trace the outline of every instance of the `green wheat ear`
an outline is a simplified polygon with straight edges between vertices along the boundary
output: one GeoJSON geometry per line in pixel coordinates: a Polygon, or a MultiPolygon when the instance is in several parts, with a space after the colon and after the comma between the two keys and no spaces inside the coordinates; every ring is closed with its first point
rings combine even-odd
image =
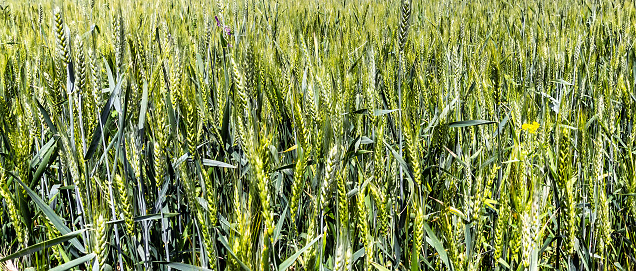
{"type": "Polygon", "coordinates": [[[292,187],[292,195],[290,205],[291,216],[293,222],[296,222],[296,217],[302,194],[304,187],[304,176],[306,165],[308,160],[307,153],[301,148],[297,149],[299,154],[298,157],[294,172],[294,177],[292,187]]]}
{"type": "Polygon", "coordinates": [[[501,1],[391,1],[225,1],[217,0],[212,6],[186,1],[30,1],[0,0],[0,252],[24,255],[11,261],[20,270],[50,269],[91,257],[73,268],[80,270],[178,269],[279,270],[494,270],[549,269],[634,270],[632,223],[636,214],[635,99],[635,5],[618,1],[595,7],[581,1],[528,1],[521,6],[501,1]],[[41,247],[69,232],[60,224],[83,233],[68,242],[41,247]],[[16,184],[18,178],[26,183],[33,193],[16,184]]]}
{"type": "Polygon", "coordinates": [[[25,231],[22,224],[22,220],[18,214],[16,205],[13,197],[13,193],[11,193],[4,175],[4,169],[0,168],[0,195],[4,200],[6,204],[6,209],[9,213],[9,217],[12,223],[16,233],[19,244],[25,244],[26,238],[24,233],[25,231]]]}
{"type": "Polygon", "coordinates": [[[96,221],[95,246],[94,250],[97,257],[97,261],[100,267],[104,268],[106,265],[109,245],[108,247],[108,225],[106,221],[101,214],[96,221]]]}
{"type": "Polygon", "coordinates": [[[125,180],[117,173],[114,178],[114,182],[116,186],[117,190],[119,194],[119,198],[121,201],[121,209],[123,213],[123,219],[124,217],[126,231],[129,236],[134,236],[134,231],[135,227],[133,219],[133,207],[130,201],[130,197],[128,193],[128,187],[125,180]]]}
{"type": "Polygon", "coordinates": [[[508,190],[504,187],[500,196],[500,206],[497,218],[494,241],[495,241],[495,249],[494,254],[495,260],[501,259],[506,260],[503,258],[503,252],[506,246],[505,245],[506,230],[508,225],[509,225],[510,213],[509,197],[507,192],[508,190]]]}
{"type": "Polygon", "coordinates": [[[62,12],[58,6],[54,11],[54,18],[55,30],[56,44],[58,52],[59,57],[65,65],[67,63],[70,61],[69,44],[65,30],[64,23],[62,16],[62,12]]]}

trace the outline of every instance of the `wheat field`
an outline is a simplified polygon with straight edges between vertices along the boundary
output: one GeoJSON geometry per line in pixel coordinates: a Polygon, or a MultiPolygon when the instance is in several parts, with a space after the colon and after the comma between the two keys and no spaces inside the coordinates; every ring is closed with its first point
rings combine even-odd
{"type": "Polygon", "coordinates": [[[182,0],[130,1],[80,0],[3,0],[0,9],[0,270],[317,270],[515,270],[636,270],[636,93],[636,9],[632,1],[378,0],[241,0],[221,1],[182,0]]]}

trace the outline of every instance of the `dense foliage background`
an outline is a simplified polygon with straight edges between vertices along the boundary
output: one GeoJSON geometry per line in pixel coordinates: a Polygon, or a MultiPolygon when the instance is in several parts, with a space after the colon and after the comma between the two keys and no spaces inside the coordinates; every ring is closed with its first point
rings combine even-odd
{"type": "Polygon", "coordinates": [[[636,191],[635,121],[636,100],[635,7],[631,1],[489,1],[481,0],[395,1],[363,0],[319,1],[229,1],[171,0],[145,1],[3,1],[0,7],[0,259],[5,269],[61,270],[376,270],[635,270],[636,191]]]}

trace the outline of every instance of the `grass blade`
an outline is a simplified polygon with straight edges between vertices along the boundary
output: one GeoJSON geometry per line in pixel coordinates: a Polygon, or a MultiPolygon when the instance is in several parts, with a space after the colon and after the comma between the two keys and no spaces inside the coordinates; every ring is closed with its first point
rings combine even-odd
{"type": "Polygon", "coordinates": [[[295,261],[302,253],[308,249],[322,237],[322,234],[321,234],[304,247],[287,259],[280,264],[278,270],[280,271],[284,271],[292,265],[295,261]]]}
{"type": "Polygon", "coordinates": [[[174,262],[161,262],[159,263],[175,269],[183,271],[213,271],[207,268],[199,267],[187,264],[174,262]]]}
{"type": "Polygon", "coordinates": [[[34,253],[41,250],[49,248],[53,246],[75,238],[85,231],[85,229],[81,230],[75,231],[68,234],[39,243],[28,247],[10,255],[1,259],[0,258],[0,262],[3,262],[20,257],[34,253]]]}
{"type": "Polygon", "coordinates": [[[228,168],[237,168],[236,166],[222,162],[214,160],[208,159],[202,159],[202,164],[205,166],[217,167],[228,168]]]}
{"type": "Polygon", "coordinates": [[[441,242],[436,236],[426,221],[424,221],[424,227],[426,231],[426,240],[430,245],[434,247],[438,254],[441,258],[444,264],[451,270],[452,270],[447,253],[443,246],[441,242]]]}
{"type": "Polygon", "coordinates": [[[32,169],[37,163],[37,167],[35,172],[33,175],[31,182],[31,187],[35,183],[41,178],[44,173],[45,169],[54,161],[57,156],[58,148],[57,142],[57,138],[52,138],[40,151],[32,160],[32,169]]]}
{"type": "Polygon", "coordinates": [[[180,215],[179,213],[166,213],[160,214],[162,213],[158,214],[153,214],[136,217],[135,216],[134,221],[139,222],[150,220],[155,220],[159,219],[166,218],[174,217],[180,215]]]}
{"type": "Polygon", "coordinates": [[[375,268],[376,267],[377,270],[382,271],[391,271],[388,268],[384,267],[379,264],[375,262],[372,262],[372,264],[375,268]]]}
{"type": "MultiPolygon", "coordinates": [[[[35,203],[38,208],[44,213],[55,227],[59,230],[61,234],[66,235],[72,231],[66,226],[61,218],[32,190],[24,183],[20,180],[16,178],[13,179],[28,192],[27,193],[35,203]]],[[[78,249],[82,253],[86,253],[85,247],[81,245],[77,239],[71,239],[70,241],[72,245],[78,249]]]]}
{"type": "Polygon", "coordinates": [[[68,270],[94,258],[97,255],[94,253],[92,253],[73,260],[69,262],[63,264],[52,269],[49,270],[51,271],[61,271],[68,270]]]}
{"type": "Polygon", "coordinates": [[[243,269],[247,271],[251,271],[236,255],[232,250],[229,245],[225,236],[223,236],[219,234],[219,238],[218,239],[221,243],[226,249],[230,254],[231,256],[235,258],[235,259],[243,269]]]}
{"type": "Polygon", "coordinates": [[[452,128],[459,128],[475,126],[487,124],[497,123],[493,121],[481,120],[468,120],[466,121],[460,121],[449,123],[449,127],[452,128]]]}

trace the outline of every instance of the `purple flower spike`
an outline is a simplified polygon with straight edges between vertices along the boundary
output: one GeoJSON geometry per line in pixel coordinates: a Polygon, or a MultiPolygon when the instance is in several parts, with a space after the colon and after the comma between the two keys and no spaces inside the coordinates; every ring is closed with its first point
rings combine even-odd
{"type": "Polygon", "coordinates": [[[217,22],[217,26],[220,27],[221,25],[221,24],[217,16],[215,16],[216,22],[217,22]]]}

